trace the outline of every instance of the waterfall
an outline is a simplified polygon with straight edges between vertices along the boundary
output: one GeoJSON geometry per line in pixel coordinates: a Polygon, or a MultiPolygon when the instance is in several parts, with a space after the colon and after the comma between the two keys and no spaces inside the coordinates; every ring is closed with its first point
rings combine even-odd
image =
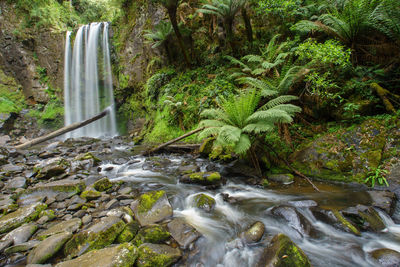
{"type": "Polygon", "coordinates": [[[84,127],[78,129],[68,134],[67,137],[77,137],[86,136],[90,137],[113,136],[117,135],[112,80],[111,65],[109,47],[109,23],[95,23],[85,25],[79,28],[76,34],[73,46],[71,49],[71,32],[67,32],[66,36],[65,55],[64,83],[65,123],[66,126],[76,122],[80,122],[89,118],[99,113],[106,108],[109,108],[109,114],[105,117],[84,127]]]}

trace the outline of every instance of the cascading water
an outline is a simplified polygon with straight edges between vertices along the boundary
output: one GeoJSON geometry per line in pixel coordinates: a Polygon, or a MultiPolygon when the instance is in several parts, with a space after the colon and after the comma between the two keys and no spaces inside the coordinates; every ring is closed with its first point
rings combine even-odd
{"type": "Polygon", "coordinates": [[[105,117],[84,127],[78,129],[67,135],[67,137],[80,137],[85,136],[89,137],[112,136],[117,135],[112,80],[108,33],[109,31],[109,23],[94,23],[80,27],[76,34],[73,48],[71,48],[71,32],[67,32],[66,38],[65,55],[64,82],[65,116],[65,124],[66,126],[76,122],[80,122],[96,115],[106,108],[109,108],[109,114],[105,117]]]}

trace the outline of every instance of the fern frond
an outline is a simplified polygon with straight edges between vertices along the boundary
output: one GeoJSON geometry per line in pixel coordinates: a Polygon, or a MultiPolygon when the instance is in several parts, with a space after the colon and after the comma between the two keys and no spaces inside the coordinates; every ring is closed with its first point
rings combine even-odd
{"type": "Polygon", "coordinates": [[[199,133],[197,138],[201,140],[207,138],[211,136],[215,136],[219,133],[221,128],[219,127],[209,127],[211,128],[206,128],[199,133]]]}
{"type": "Polygon", "coordinates": [[[279,96],[271,100],[264,105],[265,108],[272,108],[281,104],[282,104],[295,100],[299,99],[298,98],[297,96],[289,95],[281,95],[283,96],[279,96]]]}
{"type": "Polygon", "coordinates": [[[301,108],[295,105],[291,104],[281,104],[269,109],[272,110],[279,110],[284,111],[290,115],[293,116],[296,114],[294,113],[299,113],[303,110],[301,108]]]}
{"type": "Polygon", "coordinates": [[[239,141],[235,144],[234,151],[235,153],[241,155],[239,154],[244,154],[250,149],[251,145],[250,137],[246,134],[241,134],[240,137],[239,141]]]}
{"type": "Polygon", "coordinates": [[[250,123],[263,121],[267,123],[291,123],[293,120],[291,116],[286,112],[282,110],[276,109],[268,109],[270,110],[262,111],[258,111],[253,114],[249,117],[248,116],[247,122],[250,123]]]}
{"type": "Polygon", "coordinates": [[[217,140],[218,139],[224,143],[229,144],[234,144],[239,141],[241,133],[241,129],[237,127],[229,125],[226,125],[222,127],[221,126],[218,136],[217,140]]]}
{"type": "Polygon", "coordinates": [[[274,129],[274,125],[271,123],[262,122],[258,122],[256,123],[252,123],[243,128],[243,132],[258,134],[272,131],[274,129]]]}
{"type": "Polygon", "coordinates": [[[199,123],[199,127],[221,127],[225,125],[225,123],[219,120],[203,120],[199,123]]]}

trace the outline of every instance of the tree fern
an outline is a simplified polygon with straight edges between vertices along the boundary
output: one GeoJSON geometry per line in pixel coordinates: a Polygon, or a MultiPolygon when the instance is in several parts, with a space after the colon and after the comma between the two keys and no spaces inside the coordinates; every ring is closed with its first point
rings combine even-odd
{"type": "Polygon", "coordinates": [[[199,133],[199,138],[204,138],[215,135],[216,139],[214,145],[220,145],[224,147],[233,147],[236,154],[245,154],[252,146],[254,140],[258,135],[268,133],[274,130],[277,123],[289,123],[293,121],[294,113],[302,111],[299,107],[286,103],[297,98],[290,96],[282,96],[271,100],[257,111],[257,107],[261,97],[260,89],[253,88],[242,92],[239,96],[223,99],[218,109],[211,109],[203,111],[201,115],[207,119],[201,121],[199,127],[207,127],[199,133]]]}

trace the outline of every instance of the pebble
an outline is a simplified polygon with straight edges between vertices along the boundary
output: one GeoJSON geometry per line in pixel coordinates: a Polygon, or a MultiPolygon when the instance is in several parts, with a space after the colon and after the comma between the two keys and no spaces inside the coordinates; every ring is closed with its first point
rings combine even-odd
{"type": "Polygon", "coordinates": [[[110,209],[115,208],[119,206],[119,203],[117,199],[113,199],[111,200],[105,205],[105,209],[109,210],[110,209]]]}
{"type": "Polygon", "coordinates": [[[84,216],[83,215],[82,222],[84,225],[85,225],[91,222],[92,220],[92,216],[88,214],[84,216]]]}
{"type": "Polygon", "coordinates": [[[70,214],[66,214],[63,218],[63,220],[69,220],[73,218],[74,217],[70,214]]]}

